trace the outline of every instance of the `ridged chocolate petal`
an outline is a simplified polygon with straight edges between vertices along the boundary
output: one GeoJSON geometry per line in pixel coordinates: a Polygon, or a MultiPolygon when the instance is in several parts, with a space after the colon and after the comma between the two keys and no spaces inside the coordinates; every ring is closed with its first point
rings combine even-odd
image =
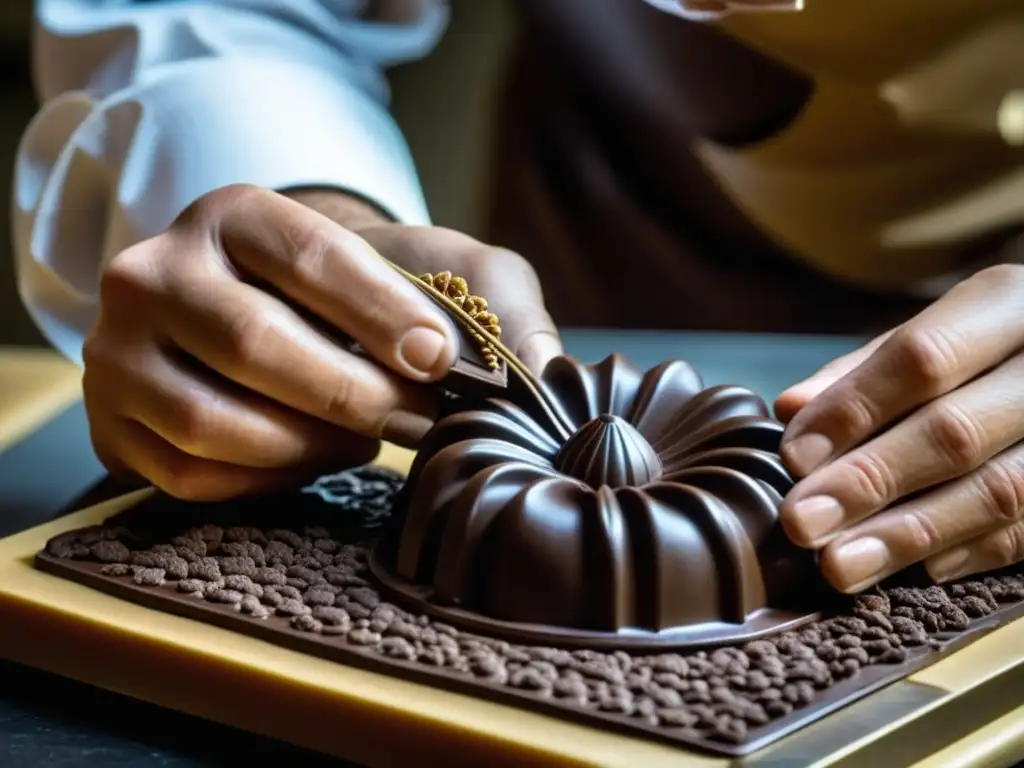
{"type": "MultiPolygon", "coordinates": [[[[653,631],[722,620],[722,597],[716,572],[718,562],[713,551],[708,547],[702,525],[700,509],[715,502],[698,490],[680,487],[666,501],[644,490],[626,487],[615,492],[628,535],[628,545],[632,555],[629,577],[632,582],[632,618],[618,624],[617,628],[632,627],[653,631]]],[[[596,587],[591,594],[603,594],[614,599],[620,606],[626,603],[625,597],[608,591],[598,593],[596,587]]],[[[608,583],[608,574],[595,569],[597,583],[603,585],[608,583]]],[[[647,488],[660,488],[660,484],[647,488]]]]}
{"type": "Polygon", "coordinates": [[[735,470],[724,467],[706,467],[693,467],[675,474],[672,483],[698,488],[714,496],[728,507],[743,526],[748,538],[756,549],[777,522],[777,497],[764,488],[758,481],[735,470]]]}
{"type": "Polygon", "coordinates": [[[611,355],[596,366],[585,366],[570,358],[562,357],[553,359],[544,370],[541,381],[542,385],[555,401],[569,422],[577,428],[600,415],[607,414],[628,417],[631,406],[636,398],[643,379],[643,372],[620,355],[611,355]]]}
{"type": "Polygon", "coordinates": [[[494,440],[481,439],[461,442],[447,447],[428,457],[418,472],[410,475],[411,492],[399,542],[397,572],[406,579],[424,579],[423,554],[443,529],[452,503],[476,474],[494,466],[519,463],[543,469],[550,469],[550,463],[544,458],[514,445],[494,440]]]}
{"type": "Polygon", "coordinates": [[[781,496],[785,496],[794,485],[794,481],[785,469],[778,455],[767,451],[740,447],[718,448],[682,457],[673,463],[670,471],[666,471],[662,479],[666,481],[675,481],[691,467],[723,467],[732,469],[756,479],[772,488],[781,496]]]}
{"type": "Polygon", "coordinates": [[[703,390],[703,382],[691,365],[683,361],[669,361],[652,369],[645,374],[637,396],[631,407],[628,419],[649,442],[656,444],[691,412],[693,399],[703,390]]]}
{"type": "Polygon", "coordinates": [[[444,525],[444,529],[435,551],[422,554],[424,569],[434,568],[434,591],[439,602],[451,604],[472,604],[478,601],[479,588],[485,583],[478,573],[481,564],[491,557],[486,545],[489,526],[513,499],[535,484],[548,479],[579,486],[577,482],[565,480],[552,470],[518,463],[507,463],[491,467],[476,474],[450,506],[444,525]]]}
{"type": "Polygon", "coordinates": [[[491,400],[487,409],[477,409],[458,412],[439,421],[420,444],[419,455],[428,456],[449,445],[467,440],[488,439],[510,443],[540,455],[553,459],[560,447],[559,443],[522,410],[507,401],[491,400]]]}
{"type": "Polygon", "coordinates": [[[692,398],[671,429],[652,441],[657,448],[678,449],[688,448],[695,441],[695,436],[714,425],[719,425],[726,421],[744,417],[762,420],[771,420],[767,407],[761,398],[746,388],[731,386],[716,386],[703,391],[692,398]]]}
{"type": "Polygon", "coordinates": [[[714,566],[703,574],[704,578],[696,582],[703,589],[708,589],[710,585],[717,585],[721,620],[740,623],[751,613],[764,605],[766,594],[755,549],[737,515],[715,496],[693,486],[662,483],[649,486],[644,490],[651,498],[676,511],[678,516],[694,524],[701,533],[698,545],[685,553],[691,556],[706,552],[713,558],[714,566]]]}
{"type": "Polygon", "coordinates": [[[593,510],[594,491],[560,480],[543,480],[526,487],[504,507],[503,512],[490,526],[495,545],[486,559],[478,559],[477,569],[483,588],[476,608],[482,613],[502,620],[581,627],[589,626],[591,619],[587,611],[587,590],[581,590],[581,580],[591,571],[587,551],[593,522],[585,512],[593,510]]]}
{"type": "Polygon", "coordinates": [[[718,448],[736,447],[777,452],[785,427],[773,420],[741,416],[710,423],[670,447],[658,446],[663,465],[668,468],[674,468],[676,461],[688,455],[718,448]]]}

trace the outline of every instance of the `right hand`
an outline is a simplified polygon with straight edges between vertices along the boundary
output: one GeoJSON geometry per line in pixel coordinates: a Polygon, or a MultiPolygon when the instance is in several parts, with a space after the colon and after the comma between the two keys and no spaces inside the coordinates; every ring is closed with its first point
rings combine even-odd
{"type": "Polygon", "coordinates": [[[412,447],[432,423],[437,407],[436,393],[426,384],[443,378],[459,353],[456,328],[434,304],[380,259],[369,239],[392,261],[414,272],[450,270],[467,278],[470,288],[502,285],[502,296],[486,296],[502,320],[503,338],[514,350],[530,337],[546,351],[534,361],[539,365],[560,351],[535,275],[520,257],[447,230],[394,225],[361,202],[349,228],[338,223],[352,206],[327,206],[326,215],[275,192],[239,185],[211,192],[187,209],[165,233],[127,249],[110,260],[101,279],[99,316],[84,346],[84,395],[96,454],[114,476],[140,476],[173,496],[193,500],[218,500],[294,486],[327,471],[363,464],[376,456],[382,438],[412,447]],[[344,349],[331,338],[340,331],[355,340],[379,365],[344,349]],[[509,306],[512,328],[500,311],[509,306]]]}

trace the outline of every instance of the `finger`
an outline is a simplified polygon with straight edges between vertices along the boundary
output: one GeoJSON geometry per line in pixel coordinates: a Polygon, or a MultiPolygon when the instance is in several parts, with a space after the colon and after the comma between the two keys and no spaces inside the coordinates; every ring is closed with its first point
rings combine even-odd
{"type": "Polygon", "coordinates": [[[1024,558],[1024,522],[1016,522],[981,536],[929,558],[925,563],[929,575],[938,583],[944,583],[976,574],[984,573],[1021,562],[1024,558]]]}
{"type": "Polygon", "coordinates": [[[551,359],[564,353],[560,336],[546,307],[540,282],[530,264],[513,252],[503,249],[489,249],[485,258],[472,272],[476,291],[488,299],[491,308],[499,317],[503,331],[502,342],[533,371],[539,373],[551,359]]]}
{"type": "Polygon", "coordinates": [[[774,406],[776,415],[779,420],[785,422],[791,421],[799,410],[837,381],[863,363],[894,331],[888,331],[861,347],[828,363],[810,377],[792,386],[779,395],[774,406]]]}
{"type": "Polygon", "coordinates": [[[1016,443],[1024,433],[1024,392],[1019,385],[1024,375],[1024,357],[1018,356],[984,376],[932,402],[875,439],[837,459],[798,483],[786,497],[779,512],[785,529],[795,543],[817,549],[847,527],[887,507],[906,496],[970,472],[996,454],[1016,443]]]}
{"type": "Polygon", "coordinates": [[[540,372],[550,359],[563,353],[560,337],[546,308],[542,289],[534,269],[519,255],[505,249],[491,247],[461,233],[441,228],[379,227],[360,231],[372,246],[385,256],[417,274],[447,270],[466,279],[473,294],[484,298],[488,303],[488,310],[498,316],[502,331],[501,341],[534,372],[540,372]]]}
{"type": "Polygon", "coordinates": [[[457,358],[459,341],[454,327],[423,293],[389,267],[363,238],[301,204],[267,190],[248,188],[229,205],[219,223],[219,238],[227,258],[246,273],[272,284],[286,295],[355,339],[371,356],[400,374],[417,381],[432,381],[444,377],[457,358]]]}
{"type": "Polygon", "coordinates": [[[247,467],[192,456],[176,448],[137,422],[121,419],[116,434],[116,452],[128,467],[149,480],[156,487],[174,497],[189,501],[217,501],[254,495],[294,487],[323,474],[323,468],[310,467],[275,469],[247,467]]]}
{"type": "Polygon", "coordinates": [[[1024,343],[1024,325],[1020,321],[1024,308],[1023,267],[1002,266],[984,271],[965,281],[892,334],[869,358],[814,399],[793,418],[783,438],[782,453],[788,467],[801,476],[809,474],[834,456],[843,453],[908,412],[966,382],[1007,358],[1024,343]]]}
{"type": "Polygon", "coordinates": [[[111,405],[116,415],[137,421],[180,450],[193,456],[250,467],[281,468],[319,463],[357,463],[377,453],[377,440],[350,433],[326,422],[286,407],[220,377],[200,365],[177,359],[152,346],[135,353],[123,349],[116,372],[122,380],[111,405]]]}
{"type": "Polygon", "coordinates": [[[375,438],[428,427],[437,412],[437,395],[427,387],[405,380],[370,361],[343,349],[305,322],[289,305],[251,286],[229,279],[209,278],[201,287],[183,269],[180,284],[163,294],[160,327],[175,345],[210,368],[242,386],[289,407],[361,435],[375,438]]]}
{"type": "Polygon", "coordinates": [[[855,526],[828,544],[819,555],[823,574],[836,588],[849,593],[858,592],[907,567],[993,532],[1016,524],[1024,514],[1024,446],[1019,445],[1002,453],[974,472],[868,519],[855,526]]]}
{"type": "Polygon", "coordinates": [[[517,357],[535,374],[540,375],[551,360],[564,354],[564,349],[559,337],[543,331],[539,331],[525,339],[518,347],[517,357]]]}

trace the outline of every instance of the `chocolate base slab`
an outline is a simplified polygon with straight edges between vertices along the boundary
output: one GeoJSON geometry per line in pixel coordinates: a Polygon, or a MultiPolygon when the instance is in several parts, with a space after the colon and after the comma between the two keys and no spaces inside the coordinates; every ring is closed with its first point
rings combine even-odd
{"type": "Polygon", "coordinates": [[[712,651],[644,656],[516,645],[461,631],[387,603],[368,580],[367,551],[376,534],[352,525],[338,526],[337,506],[284,497],[268,502],[225,505],[188,505],[160,498],[111,519],[105,526],[57,536],[35,560],[40,569],[153,609],[192,618],[330,660],[631,735],[728,755],[745,755],[935,661],[1024,612],[1024,569],[945,587],[892,586],[852,601],[841,614],[771,639],[712,651]],[[179,555],[200,540],[208,550],[191,565],[179,555]],[[208,593],[205,599],[180,590],[198,586],[208,593]]]}
{"type": "Polygon", "coordinates": [[[606,651],[624,650],[629,653],[720,646],[738,642],[748,642],[804,626],[820,618],[821,613],[804,613],[766,608],[757,611],[741,624],[710,622],[658,632],[635,631],[605,632],[578,630],[570,628],[504,621],[458,607],[442,604],[433,599],[433,589],[409,582],[396,575],[386,560],[390,559],[387,546],[376,546],[371,550],[369,562],[371,572],[386,594],[404,607],[482,634],[525,643],[606,651]]]}

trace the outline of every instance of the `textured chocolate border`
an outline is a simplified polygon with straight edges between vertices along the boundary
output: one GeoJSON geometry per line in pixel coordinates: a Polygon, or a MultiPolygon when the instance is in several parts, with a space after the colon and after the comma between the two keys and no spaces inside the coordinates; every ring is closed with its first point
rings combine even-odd
{"type": "MultiPolygon", "coordinates": [[[[900,663],[875,662],[863,665],[854,676],[830,684],[823,690],[816,690],[812,701],[762,726],[750,729],[742,743],[729,743],[699,736],[687,728],[651,725],[636,716],[608,713],[591,704],[583,705],[499,683],[489,683],[474,676],[421,662],[389,658],[374,647],[363,647],[349,641],[344,634],[327,636],[291,628],[289,618],[274,615],[261,619],[241,614],[234,606],[217,604],[178,592],[174,581],[155,587],[137,586],[130,577],[102,576],[100,563],[56,557],[45,551],[36,556],[37,568],[140,605],[229,629],[305,653],[363,669],[506,704],[634,736],[730,756],[747,755],[955,651],[1002,624],[1024,614],[1024,601],[1003,604],[990,615],[971,621],[966,631],[928,633],[928,644],[908,649],[906,660],[900,663]]],[[[240,515],[237,505],[225,521],[215,508],[183,516],[179,530],[204,522],[224,526],[247,524],[267,530],[272,526],[301,531],[303,524],[322,525],[322,515],[303,515],[304,506],[293,501],[273,515],[280,522],[275,526],[240,515]]],[[[159,498],[109,520],[104,527],[126,525],[140,531],[147,516],[166,529],[170,505],[180,511],[182,505],[159,498]]],[[[360,543],[341,546],[365,552],[372,541],[364,535],[352,534],[360,543]]],[[[437,628],[445,626],[422,616],[418,626],[437,628]]],[[[465,632],[461,638],[482,637],[465,632]]],[[[675,658],[692,658],[692,651],[675,658]]],[[[373,590],[384,604],[385,599],[373,590]]]]}

